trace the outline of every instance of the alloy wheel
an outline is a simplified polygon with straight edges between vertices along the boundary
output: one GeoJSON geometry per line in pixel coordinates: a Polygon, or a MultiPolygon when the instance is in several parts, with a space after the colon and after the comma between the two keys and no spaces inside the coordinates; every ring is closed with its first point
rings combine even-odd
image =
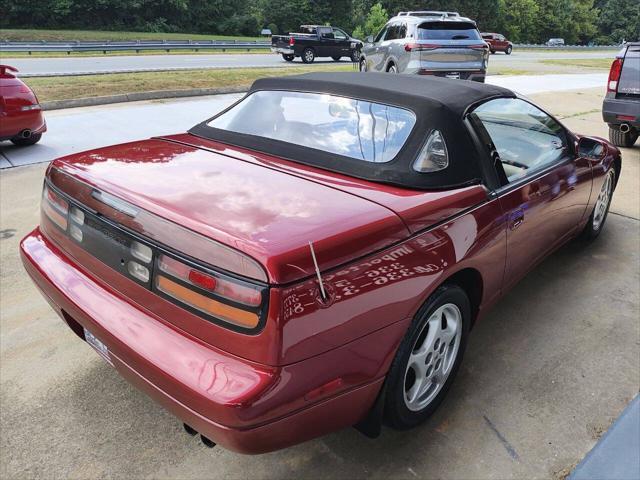
{"type": "Polygon", "coordinates": [[[451,372],[457,356],[462,334],[462,315],[458,306],[452,303],[447,303],[436,309],[425,323],[420,334],[417,338],[407,362],[404,380],[404,399],[406,407],[412,411],[419,411],[427,407],[437,395],[444,385],[451,372]]]}
{"type": "Polygon", "coordinates": [[[610,170],[607,174],[596,202],[593,218],[593,230],[598,230],[601,226],[606,215],[609,205],[613,188],[614,176],[613,170],[610,170]]]}

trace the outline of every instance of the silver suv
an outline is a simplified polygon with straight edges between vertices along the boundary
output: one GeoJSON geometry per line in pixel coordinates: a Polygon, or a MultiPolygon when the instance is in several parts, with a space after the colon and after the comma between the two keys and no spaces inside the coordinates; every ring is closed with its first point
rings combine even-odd
{"type": "Polygon", "coordinates": [[[371,36],[366,39],[360,57],[360,70],[430,75],[484,82],[489,58],[489,47],[483,40],[474,21],[468,18],[462,17],[456,12],[424,11],[401,12],[390,20],[375,37],[371,36]]]}

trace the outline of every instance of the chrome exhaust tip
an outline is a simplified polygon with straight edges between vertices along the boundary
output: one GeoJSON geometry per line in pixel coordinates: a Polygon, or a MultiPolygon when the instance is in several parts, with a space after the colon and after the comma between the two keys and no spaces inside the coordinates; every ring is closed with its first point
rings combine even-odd
{"type": "Polygon", "coordinates": [[[204,445],[209,448],[214,448],[216,445],[216,443],[206,437],[201,434],[200,437],[201,440],[204,445]]]}
{"type": "Polygon", "coordinates": [[[195,436],[198,432],[186,423],[183,423],[183,427],[186,433],[190,435],[191,436],[195,436]]]}
{"type": "Polygon", "coordinates": [[[629,124],[623,123],[625,124],[621,124],[619,128],[622,133],[627,133],[630,131],[630,127],[629,124]]]}
{"type": "Polygon", "coordinates": [[[26,129],[21,132],[20,133],[20,137],[26,139],[30,138],[32,134],[32,131],[28,129],[26,129]]]}

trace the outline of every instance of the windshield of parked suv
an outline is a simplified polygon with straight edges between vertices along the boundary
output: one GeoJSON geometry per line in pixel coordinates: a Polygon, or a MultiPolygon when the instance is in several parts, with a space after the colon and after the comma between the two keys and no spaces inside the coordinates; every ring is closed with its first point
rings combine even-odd
{"type": "Polygon", "coordinates": [[[415,114],[409,110],[392,106],[325,94],[284,91],[255,91],[230,109],[209,122],[209,127],[281,141],[369,162],[388,162],[396,156],[406,141],[416,121],[415,114]]]}
{"type": "Polygon", "coordinates": [[[479,33],[475,26],[471,23],[465,22],[437,21],[439,22],[426,22],[419,25],[418,30],[418,40],[480,40],[481,38],[479,33]]]}

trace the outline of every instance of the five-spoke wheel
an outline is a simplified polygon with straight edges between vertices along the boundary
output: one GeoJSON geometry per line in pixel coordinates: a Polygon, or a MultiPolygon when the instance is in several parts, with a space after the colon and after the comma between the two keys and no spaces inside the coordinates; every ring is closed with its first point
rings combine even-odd
{"type": "Polygon", "coordinates": [[[417,313],[399,347],[388,374],[385,387],[384,410],[386,423],[395,428],[402,429],[410,428],[426,420],[442,401],[455,376],[461,362],[466,343],[471,317],[471,305],[465,290],[458,285],[446,284],[439,287],[429,298],[417,313]]]}

